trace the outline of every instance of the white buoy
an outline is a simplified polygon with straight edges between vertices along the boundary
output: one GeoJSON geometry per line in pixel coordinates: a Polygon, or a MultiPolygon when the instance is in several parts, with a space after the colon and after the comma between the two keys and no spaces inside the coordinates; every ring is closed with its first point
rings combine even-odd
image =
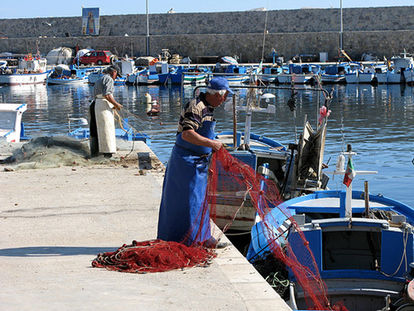
{"type": "Polygon", "coordinates": [[[150,94],[148,93],[145,94],[146,103],[147,105],[150,104],[150,106],[152,102],[152,98],[150,94]]]}

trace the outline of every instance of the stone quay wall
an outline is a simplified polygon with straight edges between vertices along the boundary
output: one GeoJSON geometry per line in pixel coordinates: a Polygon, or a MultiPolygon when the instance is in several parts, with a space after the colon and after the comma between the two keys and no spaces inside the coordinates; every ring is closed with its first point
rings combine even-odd
{"type": "MultiPolygon", "coordinates": [[[[209,13],[149,14],[150,42],[150,54],[154,56],[159,54],[163,48],[167,48],[172,52],[195,59],[199,56],[239,55],[242,62],[258,62],[261,58],[264,38],[264,56],[268,59],[273,48],[287,59],[297,54],[327,52],[331,60],[338,55],[340,20],[340,9],[302,9],[298,10],[256,11],[209,13]],[[265,28],[266,14],[268,23],[265,28]],[[268,30],[264,37],[264,29],[268,30]]],[[[0,19],[0,52],[34,53],[38,47],[41,53],[45,54],[50,50],[61,46],[102,49],[108,49],[119,55],[125,54],[139,56],[146,54],[146,14],[130,15],[100,16],[100,36],[81,36],[81,17],[68,17],[17,19],[0,19]]],[[[405,7],[361,8],[343,9],[343,48],[353,58],[357,59],[365,52],[370,52],[380,57],[390,57],[405,51],[414,53],[414,5],[405,7]]]]}

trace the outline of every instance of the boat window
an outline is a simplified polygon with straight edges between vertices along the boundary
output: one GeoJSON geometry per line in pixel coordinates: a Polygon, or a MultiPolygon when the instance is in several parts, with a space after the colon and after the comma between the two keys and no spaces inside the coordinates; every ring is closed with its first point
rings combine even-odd
{"type": "Polygon", "coordinates": [[[323,232],[322,236],[323,242],[323,270],[330,270],[357,269],[360,270],[375,270],[380,266],[381,248],[381,232],[353,231],[349,231],[345,231],[323,232]]]}
{"type": "Polygon", "coordinates": [[[0,115],[0,130],[4,131],[6,132],[1,134],[3,134],[7,133],[10,130],[14,129],[15,125],[16,117],[16,112],[14,111],[2,111],[2,113],[0,115]]]}

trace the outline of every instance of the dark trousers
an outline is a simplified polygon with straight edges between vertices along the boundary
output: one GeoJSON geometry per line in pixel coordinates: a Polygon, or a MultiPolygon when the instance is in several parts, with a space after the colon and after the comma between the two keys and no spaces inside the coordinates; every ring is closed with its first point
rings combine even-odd
{"type": "Polygon", "coordinates": [[[94,100],[89,107],[90,118],[89,127],[90,133],[89,138],[91,157],[95,157],[99,155],[99,151],[98,134],[96,123],[95,108],[95,100],[94,100]]]}

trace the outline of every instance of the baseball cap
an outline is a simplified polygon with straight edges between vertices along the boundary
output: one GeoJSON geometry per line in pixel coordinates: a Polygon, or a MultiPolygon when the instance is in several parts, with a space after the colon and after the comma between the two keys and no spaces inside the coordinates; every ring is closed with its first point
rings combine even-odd
{"type": "Polygon", "coordinates": [[[112,71],[116,71],[117,73],[117,77],[121,77],[121,71],[118,65],[112,65],[107,68],[108,72],[112,71]]]}
{"type": "Polygon", "coordinates": [[[215,77],[209,81],[209,83],[207,87],[214,90],[227,90],[230,94],[234,94],[234,92],[230,89],[228,81],[225,78],[221,77],[215,77]]]}

